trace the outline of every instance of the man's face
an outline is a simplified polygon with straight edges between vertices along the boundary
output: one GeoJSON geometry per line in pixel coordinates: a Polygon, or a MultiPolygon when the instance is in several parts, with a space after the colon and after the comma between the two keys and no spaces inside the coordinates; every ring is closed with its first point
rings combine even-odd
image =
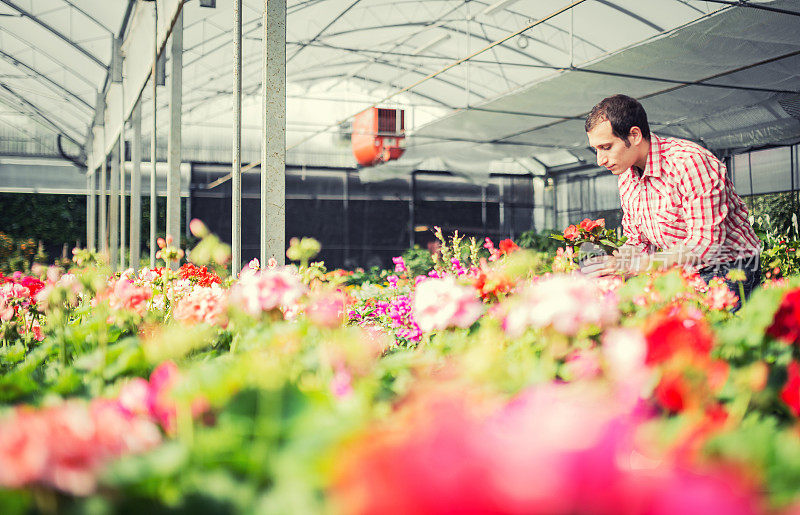
{"type": "Polygon", "coordinates": [[[596,150],[597,156],[597,162],[599,166],[603,166],[610,170],[614,175],[619,175],[628,170],[637,161],[637,156],[636,147],[614,135],[610,122],[606,120],[598,124],[587,133],[589,144],[596,150]]]}

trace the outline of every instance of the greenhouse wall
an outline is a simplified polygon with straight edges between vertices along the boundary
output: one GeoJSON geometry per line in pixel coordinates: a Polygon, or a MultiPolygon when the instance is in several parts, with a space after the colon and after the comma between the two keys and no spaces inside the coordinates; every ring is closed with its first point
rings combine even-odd
{"type": "MultiPolygon", "coordinates": [[[[433,226],[440,226],[445,234],[455,233],[482,239],[487,236],[493,239],[513,238],[534,227],[534,194],[531,176],[493,175],[484,187],[461,178],[440,172],[420,171],[409,177],[376,182],[361,182],[357,168],[287,167],[286,178],[286,238],[311,236],[323,243],[320,258],[330,267],[390,266],[392,258],[415,244],[425,248],[434,242],[433,226]]],[[[231,222],[231,181],[210,188],[214,181],[228,173],[229,166],[221,164],[195,164],[192,171],[191,216],[202,220],[225,241],[229,241],[231,222]]],[[[253,172],[244,174],[242,182],[243,200],[242,255],[245,262],[259,254],[260,176],[256,168],[253,172]]]]}

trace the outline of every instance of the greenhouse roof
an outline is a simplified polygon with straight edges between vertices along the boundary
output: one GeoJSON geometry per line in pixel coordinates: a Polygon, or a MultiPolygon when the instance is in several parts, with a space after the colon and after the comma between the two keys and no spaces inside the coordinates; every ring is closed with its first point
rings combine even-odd
{"type": "MultiPolygon", "coordinates": [[[[407,109],[409,150],[398,163],[373,169],[374,177],[406,172],[439,159],[445,168],[468,175],[486,174],[492,163],[513,161],[519,170],[539,172],[592,165],[594,157],[586,145],[582,116],[603,96],[620,92],[642,99],[656,132],[694,139],[721,151],[796,141],[800,135],[798,108],[800,83],[800,6],[796,0],[738,2],[689,0],[472,0],[289,0],[287,10],[287,140],[290,159],[317,153],[335,165],[355,163],[339,135],[351,115],[373,104],[407,109]]],[[[73,145],[72,155],[87,144],[100,95],[117,74],[116,47],[125,59],[138,10],[152,9],[153,2],[81,0],[0,0],[0,154],[55,154],[55,134],[73,145]]],[[[231,159],[233,0],[217,0],[215,8],[202,7],[198,0],[184,4],[183,111],[183,160],[222,161],[231,159]]],[[[243,0],[244,159],[259,159],[260,124],[263,0],[243,0]]],[[[167,94],[158,93],[159,122],[168,120],[167,94]]],[[[142,91],[144,119],[152,116],[150,87],[142,91]]],[[[168,123],[158,123],[159,136],[166,134],[168,123]]]]}

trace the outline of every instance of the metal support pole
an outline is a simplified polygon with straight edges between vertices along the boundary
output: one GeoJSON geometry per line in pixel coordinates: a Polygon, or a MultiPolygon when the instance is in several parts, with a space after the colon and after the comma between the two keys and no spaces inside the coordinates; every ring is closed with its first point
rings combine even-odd
{"type": "Polygon", "coordinates": [[[108,254],[108,231],[107,222],[108,218],[107,199],[107,156],[103,156],[100,172],[100,189],[99,206],[100,214],[99,223],[100,243],[99,247],[101,253],[108,254]]]}
{"type": "Polygon", "coordinates": [[[504,239],[506,236],[505,204],[504,189],[505,181],[503,177],[500,178],[499,187],[499,230],[500,234],[504,239]]]}
{"type": "Polygon", "coordinates": [[[126,235],[127,231],[126,216],[126,174],[125,165],[126,161],[125,150],[124,127],[126,121],[123,121],[120,132],[119,141],[120,150],[119,169],[120,194],[119,205],[119,270],[125,270],[127,261],[126,256],[126,235]]]}
{"type": "Polygon", "coordinates": [[[555,177],[552,177],[553,184],[552,188],[553,204],[552,202],[553,218],[553,227],[555,230],[559,230],[558,209],[558,182],[555,177]]]}
{"type": "Polygon", "coordinates": [[[536,211],[536,183],[533,176],[531,174],[530,178],[531,184],[531,197],[532,201],[531,212],[531,230],[535,232],[536,230],[536,219],[535,215],[536,211]]]}
{"type": "MultiPolygon", "coordinates": [[[[260,255],[262,262],[271,257],[280,265],[285,264],[285,201],[286,121],[286,0],[265,0],[264,17],[264,43],[262,125],[261,205],[261,232],[260,255]]],[[[241,19],[239,19],[239,32],[241,32],[241,19]]]]}
{"type": "Polygon", "coordinates": [[[97,195],[96,181],[97,177],[96,170],[87,170],[87,244],[87,248],[92,251],[96,251],[96,244],[97,222],[96,218],[97,204],[97,195]]]}
{"type": "Polygon", "coordinates": [[[574,64],[574,9],[570,9],[570,35],[569,33],[570,41],[570,64],[569,62],[570,69],[574,64]]]}
{"type": "Polygon", "coordinates": [[[130,223],[130,265],[135,271],[139,269],[140,263],[141,237],[140,233],[141,229],[141,178],[142,142],[141,111],[141,97],[134,107],[131,118],[133,133],[131,148],[132,167],[131,178],[130,223]]]}
{"type": "Polygon", "coordinates": [[[789,174],[790,180],[792,187],[792,212],[795,212],[794,197],[794,147],[789,145],[789,174]]]}
{"type": "MultiPolygon", "coordinates": [[[[791,192],[792,208],[792,212],[796,214],[797,213],[795,201],[795,151],[794,146],[789,146],[790,162],[790,174],[791,192]]],[[[797,233],[794,237],[798,237],[797,233]]]]}
{"type": "Polygon", "coordinates": [[[153,61],[151,73],[152,89],[152,120],[151,147],[150,151],[151,157],[150,184],[150,221],[149,250],[150,266],[155,268],[156,264],[157,216],[157,201],[156,178],[157,152],[157,80],[158,50],[158,3],[154,1],[154,48],[153,61]]]}
{"type": "Polygon", "coordinates": [[[113,270],[117,270],[118,266],[119,253],[120,203],[119,199],[120,191],[120,173],[119,166],[120,162],[119,155],[119,141],[117,141],[112,151],[111,158],[111,184],[109,214],[109,239],[110,251],[109,262],[113,270]]]}
{"type": "Polygon", "coordinates": [[[192,208],[191,180],[192,175],[190,171],[190,189],[189,194],[186,199],[186,202],[184,214],[184,237],[187,241],[191,236],[190,227],[190,223],[192,219],[192,214],[191,216],[192,208]]]}
{"type": "MultiPolygon", "coordinates": [[[[183,13],[181,8],[172,31],[171,40],[170,98],[170,118],[168,148],[167,207],[166,234],[173,237],[176,246],[180,246],[180,221],[181,201],[180,194],[181,178],[180,174],[181,156],[181,138],[182,82],[183,25],[183,13]]],[[[177,268],[177,263],[170,263],[173,268],[177,268]]]]}
{"type": "Polygon", "coordinates": [[[487,203],[486,205],[487,197],[487,187],[482,185],[481,190],[481,218],[482,222],[483,236],[486,237],[487,235],[487,203]]]}
{"type": "MultiPolygon", "coordinates": [[[[233,73],[234,78],[233,93],[233,110],[234,120],[232,150],[232,196],[231,207],[232,211],[231,224],[232,276],[236,277],[241,269],[242,260],[241,253],[241,121],[242,99],[242,81],[241,77],[242,67],[242,53],[241,49],[242,35],[242,21],[241,17],[242,5],[242,0],[234,0],[234,33],[233,38],[234,60],[233,73]]],[[[262,171],[265,167],[263,161],[262,171]]]]}
{"type": "Polygon", "coordinates": [[[344,169],[343,176],[343,243],[344,243],[342,267],[348,267],[349,252],[350,248],[349,225],[349,171],[344,169]]]}
{"type": "MultiPolygon", "coordinates": [[[[466,9],[465,23],[466,27],[465,36],[465,55],[468,56],[471,54],[470,46],[471,40],[471,29],[470,2],[468,1],[464,3],[465,11],[466,9]]],[[[471,84],[471,62],[467,60],[465,71],[465,104],[468,109],[470,106],[471,84]]]]}
{"type": "Polygon", "coordinates": [[[417,185],[416,182],[416,174],[413,170],[409,177],[409,188],[410,192],[409,205],[409,220],[408,224],[409,236],[409,244],[410,248],[413,248],[415,244],[415,206],[417,185]]]}

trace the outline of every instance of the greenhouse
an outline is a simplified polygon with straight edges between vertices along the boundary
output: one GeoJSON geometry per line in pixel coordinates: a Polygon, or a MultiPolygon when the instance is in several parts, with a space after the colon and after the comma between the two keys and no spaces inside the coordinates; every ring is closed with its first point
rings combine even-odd
{"type": "Polygon", "coordinates": [[[511,514],[800,513],[800,0],[0,0],[0,513],[506,513],[511,514]]]}

